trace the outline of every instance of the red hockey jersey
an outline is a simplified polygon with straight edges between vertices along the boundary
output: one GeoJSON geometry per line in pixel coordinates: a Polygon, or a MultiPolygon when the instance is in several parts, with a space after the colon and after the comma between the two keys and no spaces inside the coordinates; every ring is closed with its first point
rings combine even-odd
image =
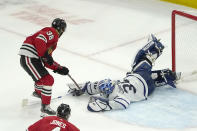
{"type": "MultiPolygon", "coordinates": [[[[44,28],[32,35],[27,37],[23,44],[22,45],[21,49],[20,47],[19,55],[23,55],[32,58],[38,58],[43,57],[46,52],[48,52],[48,54],[52,55],[52,52],[56,49],[58,40],[59,39],[58,34],[58,32],[54,29],[56,28],[50,27],[46,27],[44,28]]],[[[55,65],[49,66],[49,65],[45,63],[45,66],[53,70],[55,70],[59,64],[55,63],[55,65]]]]}
{"type": "Polygon", "coordinates": [[[47,116],[49,117],[44,117],[44,118],[38,121],[32,125],[28,127],[27,131],[54,131],[52,130],[59,131],[80,131],[79,129],[69,122],[65,120],[60,118],[61,117],[53,116],[47,116]]]}

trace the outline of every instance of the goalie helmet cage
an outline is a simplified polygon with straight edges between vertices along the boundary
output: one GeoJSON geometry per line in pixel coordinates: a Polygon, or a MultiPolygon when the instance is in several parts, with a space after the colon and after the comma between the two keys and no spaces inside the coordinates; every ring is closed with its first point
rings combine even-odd
{"type": "Polygon", "coordinates": [[[171,31],[172,43],[171,47],[172,49],[172,71],[178,71],[191,72],[196,71],[197,67],[197,15],[192,15],[191,13],[187,13],[182,11],[173,10],[172,13],[172,33],[171,31]],[[179,67],[179,69],[176,68],[179,67]],[[195,58],[196,56],[196,60],[195,58]]]}

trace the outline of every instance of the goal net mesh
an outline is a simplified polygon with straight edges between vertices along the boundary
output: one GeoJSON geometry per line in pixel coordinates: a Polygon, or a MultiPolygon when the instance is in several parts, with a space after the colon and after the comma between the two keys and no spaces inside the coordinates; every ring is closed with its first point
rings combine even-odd
{"type": "MultiPolygon", "coordinates": [[[[180,14],[182,13],[181,11],[179,15],[179,12],[175,12],[174,18],[175,16],[174,22],[174,26],[173,24],[171,25],[175,27],[173,28],[172,26],[172,33],[174,32],[174,36],[172,35],[172,44],[174,44],[175,44],[175,53],[174,63],[172,57],[172,66],[174,66],[175,70],[179,72],[188,73],[197,72],[197,14],[196,14],[192,12],[183,12],[184,14],[180,14]],[[173,39],[174,39],[174,43],[173,43],[173,39]]],[[[172,17],[172,21],[173,23],[173,19],[172,17]]]]}

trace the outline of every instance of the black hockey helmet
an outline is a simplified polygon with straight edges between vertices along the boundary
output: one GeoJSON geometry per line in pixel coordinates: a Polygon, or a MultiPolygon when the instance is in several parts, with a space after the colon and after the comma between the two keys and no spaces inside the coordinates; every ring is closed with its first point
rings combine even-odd
{"type": "Polygon", "coordinates": [[[58,31],[59,35],[59,37],[62,35],[65,30],[67,26],[67,25],[64,19],[59,18],[55,18],[57,19],[54,19],[52,23],[52,27],[56,29],[58,31]]]}
{"type": "Polygon", "coordinates": [[[70,116],[71,110],[69,105],[61,103],[63,104],[59,105],[59,107],[57,109],[57,116],[62,118],[68,120],[68,119],[70,116]]]}

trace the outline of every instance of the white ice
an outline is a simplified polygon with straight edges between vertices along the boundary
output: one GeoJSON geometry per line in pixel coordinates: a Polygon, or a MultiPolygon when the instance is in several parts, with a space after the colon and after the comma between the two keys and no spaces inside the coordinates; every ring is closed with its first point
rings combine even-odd
{"type": "MultiPolygon", "coordinates": [[[[56,0],[58,1],[50,0],[41,1],[37,0],[3,0],[0,3],[0,38],[1,42],[0,61],[1,72],[0,79],[1,83],[0,100],[0,131],[6,131],[13,130],[20,131],[24,130],[31,124],[40,119],[40,105],[24,108],[21,107],[21,100],[31,95],[34,84],[32,80],[20,66],[19,56],[17,54],[22,43],[27,36],[45,26],[49,26],[54,17],[62,17],[67,20],[68,28],[59,41],[57,49],[54,53],[54,59],[62,65],[66,66],[70,69],[70,73],[77,82],[81,83],[88,80],[92,81],[106,78],[119,79],[125,76],[126,71],[129,71],[134,57],[138,49],[143,46],[147,40],[147,36],[151,33],[155,34],[163,42],[166,47],[163,54],[158,60],[155,65],[154,69],[167,68],[171,68],[171,14],[172,10],[183,10],[196,11],[195,9],[163,2],[156,0],[56,0]]],[[[70,104],[72,111],[70,121],[83,131],[116,131],[120,130],[125,131],[156,131],[158,128],[154,128],[147,126],[142,126],[114,119],[102,113],[92,113],[87,111],[86,106],[88,101],[88,97],[83,97],[77,98],[68,96],[51,103],[52,108],[56,108],[61,102],[70,104]]],[[[49,71],[55,77],[55,82],[53,88],[53,98],[61,95],[65,95],[68,90],[66,84],[73,82],[66,76],[60,76],[49,71]]],[[[195,87],[197,83],[193,77],[189,81],[181,83],[178,87],[186,92],[196,94],[197,90],[195,87]]],[[[158,129],[164,131],[175,131],[180,129],[173,128],[160,128],[158,129]]],[[[196,131],[197,127],[181,129],[185,131],[196,131]]],[[[184,59],[194,60],[187,55],[183,55],[184,59]]],[[[196,64],[193,68],[186,68],[195,71],[196,64]]],[[[194,34],[189,37],[196,37],[194,34]]],[[[185,52],[180,49],[179,52],[185,52]]],[[[188,41],[182,40],[186,43],[188,41]]]]}

